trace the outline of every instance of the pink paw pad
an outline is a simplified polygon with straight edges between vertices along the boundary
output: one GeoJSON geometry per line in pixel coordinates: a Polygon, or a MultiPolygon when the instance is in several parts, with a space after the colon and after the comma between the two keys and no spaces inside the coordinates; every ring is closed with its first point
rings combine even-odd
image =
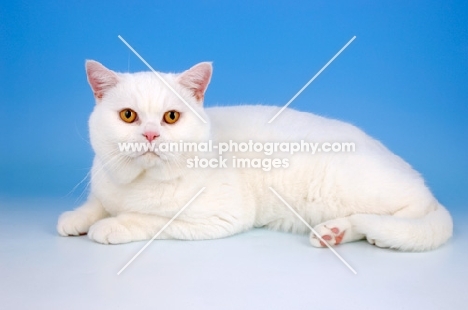
{"type": "MultiPolygon", "coordinates": [[[[322,239],[328,241],[332,240],[332,236],[328,235],[324,235],[323,234],[322,239]]],[[[326,247],[326,244],[322,241],[321,240],[319,241],[322,247],[326,247]]]]}
{"type": "Polygon", "coordinates": [[[345,232],[343,231],[342,233],[336,236],[335,237],[335,241],[336,241],[335,245],[337,245],[341,243],[344,237],[345,232]]]}
{"type": "Polygon", "coordinates": [[[338,228],[334,227],[330,229],[332,230],[331,231],[335,234],[339,234],[340,230],[338,228]]]}
{"type": "MultiPolygon", "coordinates": [[[[340,233],[340,229],[336,227],[332,227],[334,228],[330,228],[330,229],[334,236],[328,235],[323,235],[322,238],[323,240],[327,241],[331,241],[333,242],[327,242],[331,245],[337,245],[341,243],[344,237],[345,231],[341,232],[340,233]],[[334,243],[332,240],[334,239],[334,243]]],[[[320,243],[322,247],[326,247],[326,244],[322,241],[320,239],[320,243]]]]}

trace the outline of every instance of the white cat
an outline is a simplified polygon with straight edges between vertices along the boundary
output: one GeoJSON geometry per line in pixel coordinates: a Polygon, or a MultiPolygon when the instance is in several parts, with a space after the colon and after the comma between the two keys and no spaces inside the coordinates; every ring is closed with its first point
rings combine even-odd
{"type": "MultiPolygon", "coordinates": [[[[160,74],[208,124],[203,123],[196,114],[151,72],[133,73],[117,73],[94,61],[86,61],[87,77],[96,98],[96,105],[89,121],[91,143],[96,154],[92,169],[91,188],[87,202],[76,210],[63,213],[59,219],[57,229],[62,236],[87,234],[91,239],[101,243],[114,244],[150,239],[202,188],[207,187],[163,232],[158,238],[188,240],[222,238],[256,227],[303,233],[310,231],[268,188],[273,188],[331,245],[363,239],[377,246],[409,251],[421,251],[437,248],[452,236],[452,220],[450,214],[433,196],[418,173],[400,158],[389,151],[380,143],[350,124],[288,109],[269,125],[268,121],[280,108],[267,106],[244,106],[203,108],[203,97],[212,75],[211,63],[201,63],[180,74],[160,74]],[[168,152],[121,152],[118,144],[123,142],[156,143],[185,141],[205,142],[211,139],[216,143],[226,141],[290,142],[303,140],[313,142],[353,142],[357,148],[353,153],[327,153],[273,154],[282,160],[287,160],[288,165],[266,171],[256,168],[188,168],[187,159],[217,156],[213,153],[172,151],[168,152]]],[[[235,150],[225,157],[268,158],[264,153],[247,154],[235,150]]],[[[323,247],[323,243],[311,232],[310,241],[314,246],[323,247]]]]}

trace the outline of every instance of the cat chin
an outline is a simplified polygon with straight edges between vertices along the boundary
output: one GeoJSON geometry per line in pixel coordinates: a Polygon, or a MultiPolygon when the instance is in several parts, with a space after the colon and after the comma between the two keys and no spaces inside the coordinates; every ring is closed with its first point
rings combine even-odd
{"type": "Polygon", "coordinates": [[[153,152],[147,152],[135,158],[136,163],[140,166],[145,169],[151,168],[159,166],[162,166],[162,161],[159,155],[158,155],[153,152]]]}

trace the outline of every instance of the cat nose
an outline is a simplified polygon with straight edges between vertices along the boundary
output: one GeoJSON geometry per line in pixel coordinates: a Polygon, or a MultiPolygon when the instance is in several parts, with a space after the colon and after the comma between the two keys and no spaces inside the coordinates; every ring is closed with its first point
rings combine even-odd
{"type": "Polygon", "coordinates": [[[157,138],[158,136],[159,138],[159,133],[152,131],[147,131],[142,135],[150,142],[151,142],[157,138]]]}

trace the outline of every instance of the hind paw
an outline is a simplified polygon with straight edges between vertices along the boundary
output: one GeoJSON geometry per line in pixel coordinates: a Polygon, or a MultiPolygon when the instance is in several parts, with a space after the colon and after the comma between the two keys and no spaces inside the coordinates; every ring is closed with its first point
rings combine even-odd
{"type": "Polygon", "coordinates": [[[350,220],[348,216],[343,218],[339,218],[328,221],[315,226],[314,231],[323,239],[321,240],[316,236],[314,232],[311,232],[310,237],[310,241],[313,246],[318,247],[325,247],[326,243],[332,246],[348,242],[359,240],[364,238],[363,234],[357,232],[350,220]]]}
{"type": "Polygon", "coordinates": [[[325,242],[331,245],[337,245],[342,242],[346,232],[346,230],[343,230],[338,227],[329,227],[324,224],[320,224],[314,228],[315,232],[325,241],[320,240],[320,238],[313,232],[311,232],[310,239],[311,244],[316,247],[326,247],[325,242]]]}
{"type": "Polygon", "coordinates": [[[367,237],[367,239],[366,237],[368,243],[372,245],[374,245],[381,248],[390,248],[390,245],[388,245],[385,243],[381,241],[367,237]]]}

